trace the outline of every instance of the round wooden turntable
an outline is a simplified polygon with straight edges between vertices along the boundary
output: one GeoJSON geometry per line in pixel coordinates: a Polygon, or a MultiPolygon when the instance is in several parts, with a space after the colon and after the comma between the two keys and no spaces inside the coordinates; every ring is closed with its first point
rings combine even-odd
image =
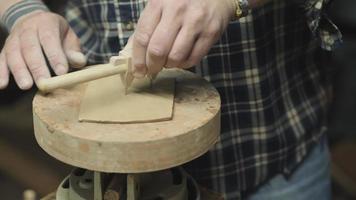
{"type": "Polygon", "coordinates": [[[158,122],[126,124],[117,124],[82,122],[77,121],[82,96],[86,87],[86,83],[65,89],[58,89],[51,93],[46,95],[38,93],[33,100],[33,111],[35,135],[39,144],[48,154],[65,163],[94,171],[120,173],[135,173],[150,172],[174,167],[190,161],[207,152],[217,141],[220,131],[220,96],[214,87],[204,79],[190,72],[182,70],[169,70],[163,73],[172,73],[176,78],[176,88],[175,92],[173,116],[172,120],[158,122]]]}

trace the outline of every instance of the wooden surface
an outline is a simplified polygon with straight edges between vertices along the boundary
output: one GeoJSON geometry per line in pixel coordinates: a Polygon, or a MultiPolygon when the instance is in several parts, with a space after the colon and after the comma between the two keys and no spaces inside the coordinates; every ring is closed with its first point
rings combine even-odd
{"type": "Polygon", "coordinates": [[[79,115],[79,120],[86,122],[119,123],[130,123],[163,121],[172,119],[175,84],[175,79],[170,77],[166,78],[162,72],[152,84],[149,78],[135,79],[133,83],[129,88],[127,92],[125,87],[121,80],[120,76],[112,76],[96,80],[89,83],[82,98],[79,115]]]}
{"type": "Polygon", "coordinates": [[[45,96],[41,94],[36,95],[33,102],[33,112],[35,136],[39,144],[47,153],[65,163],[95,171],[125,173],[149,172],[169,168],[183,164],[203,154],[215,144],[220,132],[220,98],[217,92],[208,82],[192,73],[181,70],[168,70],[169,75],[176,78],[176,89],[173,119],[170,121],[135,124],[107,124],[78,122],[79,105],[86,85],[81,85],[68,89],[59,89],[45,96]]]}
{"type": "Polygon", "coordinates": [[[356,139],[349,139],[346,141],[341,141],[335,144],[331,148],[331,158],[332,162],[331,165],[332,177],[335,183],[342,187],[350,195],[356,199],[356,160],[354,159],[356,152],[356,139]]]}

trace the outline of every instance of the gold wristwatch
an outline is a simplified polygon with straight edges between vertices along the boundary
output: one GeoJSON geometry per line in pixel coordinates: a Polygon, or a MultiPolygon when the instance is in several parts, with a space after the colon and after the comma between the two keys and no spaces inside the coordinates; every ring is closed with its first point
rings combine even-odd
{"type": "Polygon", "coordinates": [[[235,14],[233,19],[231,20],[237,20],[248,15],[249,11],[249,4],[248,0],[231,0],[234,2],[235,8],[235,14]]]}

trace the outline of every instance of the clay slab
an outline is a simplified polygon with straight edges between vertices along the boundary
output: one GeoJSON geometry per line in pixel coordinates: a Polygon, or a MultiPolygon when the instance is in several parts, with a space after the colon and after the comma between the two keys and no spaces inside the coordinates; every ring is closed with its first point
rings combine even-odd
{"type": "Polygon", "coordinates": [[[167,120],[171,120],[173,115],[174,96],[175,86],[175,79],[171,77],[159,76],[154,81],[152,87],[148,78],[139,79],[135,79],[126,95],[124,86],[119,75],[115,75],[89,82],[81,102],[79,117],[80,122],[116,123],[135,123],[154,122],[167,120]]]}

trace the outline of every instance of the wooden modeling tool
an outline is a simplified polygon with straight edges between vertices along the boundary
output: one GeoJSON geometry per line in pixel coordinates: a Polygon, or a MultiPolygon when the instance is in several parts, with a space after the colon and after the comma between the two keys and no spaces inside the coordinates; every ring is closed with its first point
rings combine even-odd
{"type": "Polygon", "coordinates": [[[62,88],[86,82],[110,76],[117,74],[120,74],[121,79],[125,86],[126,94],[128,88],[131,84],[134,78],[134,77],[131,71],[131,67],[132,43],[130,39],[127,44],[123,50],[119,52],[119,56],[114,56],[110,58],[110,62],[106,64],[102,64],[89,66],[82,70],[74,72],[59,76],[54,77],[47,79],[40,80],[37,85],[40,91],[46,93],[54,90],[58,88],[62,88]]]}
{"type": "Polygon", "coordinates": [[[85,69],[63,75],[41,80],[37,85],[40,91],[47,93],[54,90],[58,88],[62,88],[82,83],[110,76],[117,74],[126,74],[128,67],[127,67],[130,61],[127,58],[126,63],[115,65],[111,64],[113,63],[95,65],[87,67],[87,69],[85,69]]]}

